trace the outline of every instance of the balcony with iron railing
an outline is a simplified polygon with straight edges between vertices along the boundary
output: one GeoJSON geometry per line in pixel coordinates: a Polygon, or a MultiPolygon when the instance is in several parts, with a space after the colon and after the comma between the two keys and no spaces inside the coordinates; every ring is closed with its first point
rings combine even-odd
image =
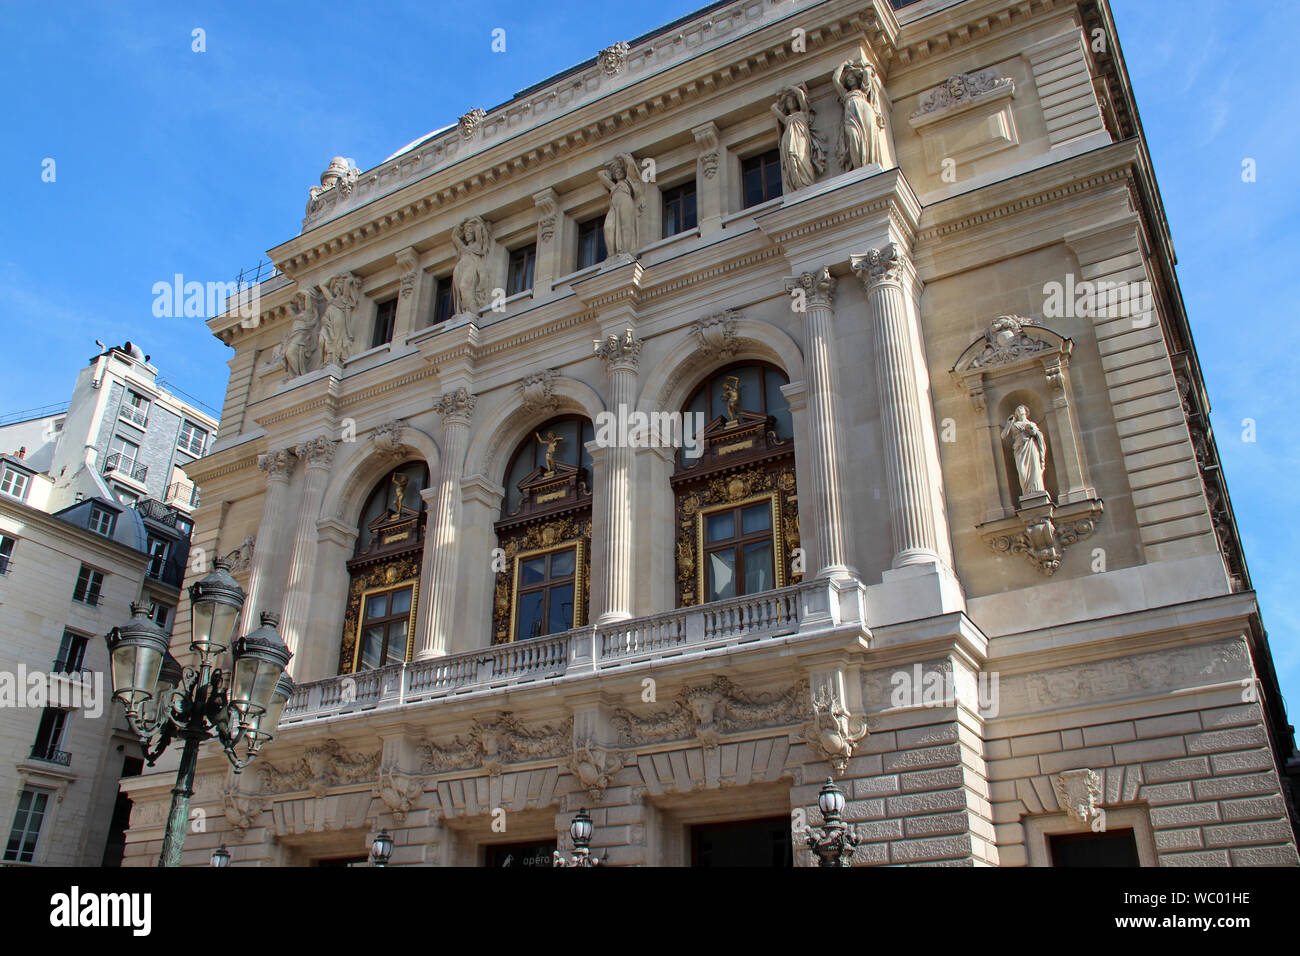
{"type": "Polygon", "coordinates": [[[199,490],[198,486],[183,482],[175,482],[168,486],[164,499],[165,504],[172,504],[191,509],[197,508],[199,504],[199,490]]]}
{"type": "Polygon", "coordinates": [[[745,648],[778,647],[782,642],[827,634],[827,627],[865,627],[861,601],[845,603],[844,590],[830,582],[818,581],[601,626],[589,626],[537,638],[339,676],[300,685],[284,709],[281,725],[286,728],[362,712],[371,712],[563,681],[609,676],[647,664],[686,661],[745,648]]]}
{"type": "Polygon", "coordinates": [[[63,766],[70,766],[71,753],[54,748],[36,744],[31,748],[30,755],[31,759],[38,760],[63,766]]]}
{"type": "Polygon", "coordinates": [[[148,466],[137,463],[135,459],[118,452],[107,455],[102,472],[106,475],[114,473],[127,477],[141,484],[145,483],[147,476],[148,466]]]}
{"type": "Polygon", "coordinates": [[[120,407],[119,414],[119,418],[141,429],[146,429],[148,421],[148,411],[144,408],[139,408],[129,404],[124,404],[120,407]]]}

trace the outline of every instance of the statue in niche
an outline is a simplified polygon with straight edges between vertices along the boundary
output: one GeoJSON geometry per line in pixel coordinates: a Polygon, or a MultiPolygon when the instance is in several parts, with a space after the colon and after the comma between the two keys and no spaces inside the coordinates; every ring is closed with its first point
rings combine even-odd
{"type": "Polygon", "coordinates": [[[545,438],[536,433],[537,441],[546,446],[545,461],[545,474],[547,477],[552,476],[555,472],[555,457],[558,446],[564,439],[560,436],[556,436],[552,429],[545,438]]]}
{"type": "Polygon", "coordinates": [[[354,336],[352,325],[352,315],[360,301],[360,279],[346,272],[330,279],[327,287],[328,302],[321,319],[318,340],[322,364],[340,366],[350,357],[354,336]]]}
{"type": "Polygon", "coordinates": [[[1014,437],[1013,456],[1018,474],[1022,498],[1047,494],[1045,486],[1046,446],[1045,437],[1037,425],[1029,419],[1027,406],[1021,404],[1016,407],[1012,416],[1007,419],[1001,434],[1003,438],[1014,437]]]}
{"type": "Polygon", "coordinates": [[[479,216],[468,217],[452,230],[452,240],[457,253],[458,259],[453,271],[452,287],[455,314],[476,314],[486,305],[491,286],[491,281],[488,258],[495,246],[488,223],[479,216]]]}
{"type": "Polygon", "coordinates": [[[722,394],[725,403],[728,427],[739,424],[737,416],[740,398],[739,378],[729,375],[722,385],[722,394]]]}
{"type": "Polygon", "coordinates": [[[630,153],[619,153],[597,175],[610,194],[610,207],[604,222],[604,233],[607,256],[612,257],[625,254],[635,257],[639,252],[639,218],[645,207],[642,184],[638,163],[630,153]]]}
{"type": "Polygon", "coordinates": [[[832,77],[843,107],[843,120],[840,128],[838,150],[841,166],[844,171],[861,168],[874,163],[884,165],[885,159],[884,143],[885,125],[875,82],[875,71],[863,56],[855,60],[847,60],[838,67],[832,77]]]}
{"type": "Polygon", "coordinates": [[[782,175],[785,191],[793,192],[813,184],[826,167],[825,148],[819,136],[813,129],[814,112],[809,105],[806,90],[801,86],[783,89],[771,108],[783,130],[780,147],[782,175]]]}
{"type": "Polygon", "coordinates": [[[403,507],[406,490],[409,478],[406,474],[398,473],[392,479],[395,486],[393,515],[400,517],[403,511],[403,507]]]}
{"type": "Polygon", "coordinates": [[[319,333],[321,297],[317,291],[312,293],[300,292],[289,302],[289,311],[292,317],[291,328],[279,348],[285,370],[290,377],[296,377],[311,370],[318,343],[319,333]]]}

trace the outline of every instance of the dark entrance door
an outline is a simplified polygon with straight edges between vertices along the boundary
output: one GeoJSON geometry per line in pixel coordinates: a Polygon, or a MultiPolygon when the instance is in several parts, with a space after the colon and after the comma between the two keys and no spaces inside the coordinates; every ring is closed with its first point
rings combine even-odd
{"type": "Polygon", "coordinates": [[[520,843],[487,845],[486,850],[486,866],[491,867],[532,868],[553,866],[553,854],[557,848],[556,840],[520,843]]]}
{"type": "Polygon", "coordinates": [[[763,819],[699,825],[691,827],[692,867],[743,867],[776,868],[793,866],[791,822],[787,816],[763,819]]]}
{"type": "Polygon", "coordinates": [[[1064,834],[1050,836],[1049,842],[1053,867],[1136,867],[1140,866],[1134,835],[1131,828],[1100,833],[1064,834]]]}

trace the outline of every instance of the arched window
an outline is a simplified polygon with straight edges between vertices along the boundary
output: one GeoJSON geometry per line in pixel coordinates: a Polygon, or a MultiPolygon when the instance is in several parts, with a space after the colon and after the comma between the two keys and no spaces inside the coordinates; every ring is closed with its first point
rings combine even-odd
{"type": "Polygon", "coordinates": [[[716,370],[701,382],[684,408],[697,433],[703,423],[701,441],[682,449],[672,483],[676,505],[676,560],[678,605],[688,606],[756,593],[800,581],[803,565],[796,559],[800,538],[791,412],[781,389],[789,380],[778,368],[761,362],[741,362],[716,370]]]}
{"type": "Polygon", "coordinates": [[[501,519],[495,526],[499,546],[505,552],[505,567],[497,576],[493,617],[493,643],[503,643],[543,636],[582,626],[587,619],[591,516],[591,460],[584,446],[595,437],[591,422],[584,417],[570,415],[551,419],[529,433],[512,454],[506,474],[506,490],[501,519]]]}
{"type": "Polygon", "coordinates": [[[409,462],[394,469],[376,484],[360,513],[355,555],[348,563],[350,582],[340,659],[340,673],[386,666],[410,659],[425,526],[425,505],[420,492],[428,486],[428,468],[423,462],[409,462]]]}

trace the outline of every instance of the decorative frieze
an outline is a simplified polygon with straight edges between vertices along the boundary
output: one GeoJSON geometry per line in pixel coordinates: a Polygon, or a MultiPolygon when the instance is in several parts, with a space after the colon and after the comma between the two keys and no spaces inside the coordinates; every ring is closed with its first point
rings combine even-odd
{"type": "Polygon", "coordinates": [[[694,739],[706,750],[716,749],[724,735],[761,728],[799,724],[804,721],[809,710],[809,685],[807,679],[797,682],[785,691],[750,695],[724,677],[718,676],[708,683],[684,688],[667,709],[640,715],[624,708],[613,709],[610,725],[616,734],[618,746],[631,747],[668,741],[694,739]]]}
{"type": "Polygon", "coordinates": [[[573,721],[571,716],[557,725],[527,726],[510,712],[504,711],[487,720],[474,719],[466,737],[457,736],[447,743],[424,740],[417,744],[416,751],[421,761],[421,772],[433,774],[462,769],[481,768],[491,776],[500,775],[508,764],[567,757],[573,750],[572,732],[573,721]]]}
{"type": "Polygon", "coordinates": [[[910,119],[914,121],[923,117],[930,117],[996,94],[1014,94],[1014,81],[1009,77],[999,75],[995,69],[988,68],[975,71],[956,74],[923,94],[919,107],[911,114],[910,119]]]}
{"type": "Polygon", "coordinates": [[[349,751],[336,738],[329,738],[320,744],[307,747],[303,754],[290,762],[279,765],[265,758],[258,762],[257,771],[261,778],[263,792],[270,794],[307,791],[318,797],[331,788],[368,781],[375,779],[381,758],[381,752],[349,751]]]}

